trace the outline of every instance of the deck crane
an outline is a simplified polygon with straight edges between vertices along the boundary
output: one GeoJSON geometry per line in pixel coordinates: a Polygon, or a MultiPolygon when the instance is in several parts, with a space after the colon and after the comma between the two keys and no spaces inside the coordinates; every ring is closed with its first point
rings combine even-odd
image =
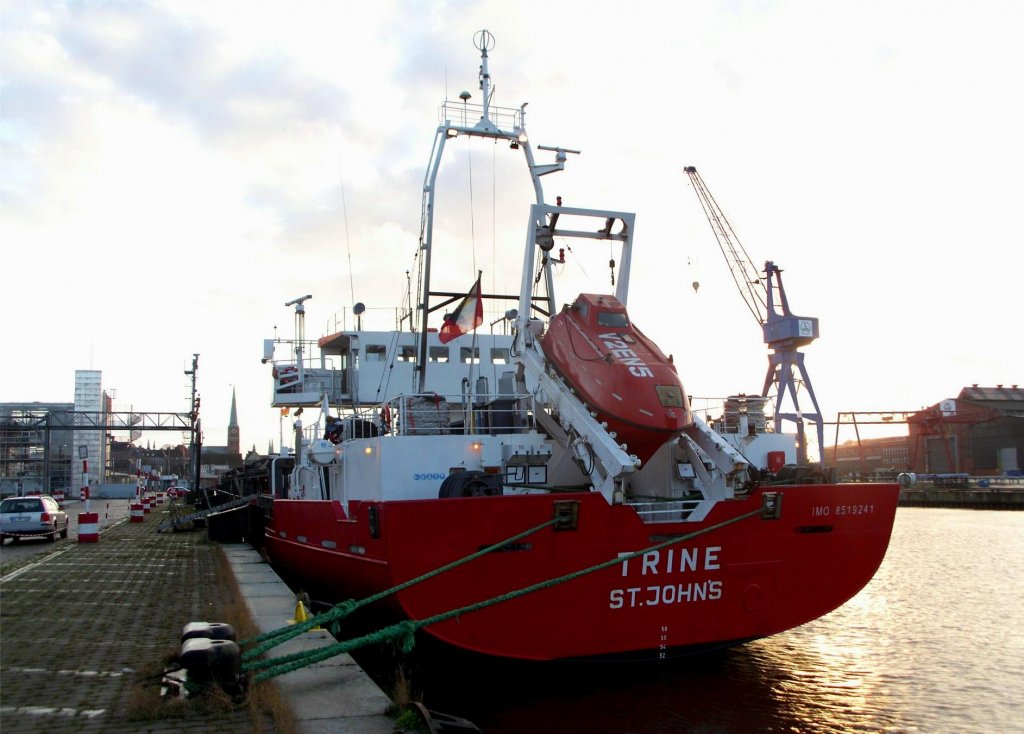
{"type": "Polygon", "coordinates": [[[765,343],[771,349],[762,397],[768,398],[773,387],[776,393],[774,408],[774,430],[781,433],[782,421],[795,422],[797,433],[797,462],[807,464],[807,445],[804,427],[804,420],[815,423],[819,452],[824,448],[824,429],[822,417],[800,348],[809,344],[819,336],[818,318],[798,316],[791,313],[782,281],[782,271],[773,261],[766,261],[763,271],[758,271],[723,212],[711,194],[694,166],[686,166],[685,170],[691,181],[723,254],[735,283],[748,308],[761,326],[765,343]],[[793,368],[798,372],[813,408],[813,413],[801,411],[793,368]],[[783,403],[787,395],[792,396],[791,412],[783,412],[783,403]]]}

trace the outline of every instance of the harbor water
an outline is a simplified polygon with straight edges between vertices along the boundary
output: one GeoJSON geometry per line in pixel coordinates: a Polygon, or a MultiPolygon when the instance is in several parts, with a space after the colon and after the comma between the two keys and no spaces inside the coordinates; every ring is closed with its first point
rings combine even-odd
{"type": "Polygon", "coordinates": [[[458,683],[434,675],[412,683],[430,708],[468,718],[489,734],[588,732],[592,734],[658,734],[678,732],[1024,732],[1024,512],[903,508],[899,509],[889,551],[877,575],[859,595],[826,617],[775,637],[659,669],[613,665],[583,678],[568,674],[540,679],[529,675],[458,683]]]}

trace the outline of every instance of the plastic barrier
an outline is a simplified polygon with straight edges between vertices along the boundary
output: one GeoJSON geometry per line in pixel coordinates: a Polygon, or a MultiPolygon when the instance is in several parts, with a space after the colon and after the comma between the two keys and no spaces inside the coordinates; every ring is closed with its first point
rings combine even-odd
{"type": "Polygon", "coordinates": [[[78,543],[95,543],[99,541],[99,514],[95,512],[78,513],[78,543]]]}

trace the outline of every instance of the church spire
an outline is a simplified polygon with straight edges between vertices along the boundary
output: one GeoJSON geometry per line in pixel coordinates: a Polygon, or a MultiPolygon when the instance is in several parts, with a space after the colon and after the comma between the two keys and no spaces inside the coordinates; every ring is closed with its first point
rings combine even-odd
{"type": "Polygon", "coordinates": [[[236,457],[240,462],[240,433],[237,418],[237,411],[235,389],[236,388],[232,387],[232,398],[228,428],[228,452],[231,457],[236,457]]]}

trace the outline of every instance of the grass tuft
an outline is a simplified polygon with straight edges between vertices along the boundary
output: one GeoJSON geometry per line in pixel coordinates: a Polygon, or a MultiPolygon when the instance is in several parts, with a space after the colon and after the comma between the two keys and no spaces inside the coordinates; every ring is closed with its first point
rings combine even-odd
{"type": "MultiPolygon", "coordinates": [[[[249,685],[246,696],[234,698],[214,684],[188,697],[161,696],[161,679],[163,672],[173,667],[178,660],[178,650],[170,650],[158,660],[139,669],[136,681],[129,693],[126,708],[126,717],[133,722],[154,722],[165,719],[186,720],[194,718],[209,721],[212,730],[217,730],[217,718],[235,715],[242,709],[247,710],[252,732],[256,734],[298,734],[298,725],[293,711],[272,680],[249,685]]],[[[215,585],[220,593],[210,610],[211,620],[222,621],[233,626],[238,640],[255,637],[259,631],[252,619],[222,548],[213,542],[215,585]]]]}
{"type": "MultiPolygon", "coordinates": [[[[247,700],[254,733],[264,732],[263,723],[268,717],[272,723],[274,731],[280,734],[298,734],[298,725],[294,712],[289,704],[283,697],[272,679],[255,684],[250,684],[247,700]]],[[[234,628],[239,639],[245,639],[257,636],[259,631],[248,610],[226,556],[220,546],[216,545],[214,550],[216,557],[216,582],[227,591],[227,598],[224,604],[222,619],[234,628]]]]}

